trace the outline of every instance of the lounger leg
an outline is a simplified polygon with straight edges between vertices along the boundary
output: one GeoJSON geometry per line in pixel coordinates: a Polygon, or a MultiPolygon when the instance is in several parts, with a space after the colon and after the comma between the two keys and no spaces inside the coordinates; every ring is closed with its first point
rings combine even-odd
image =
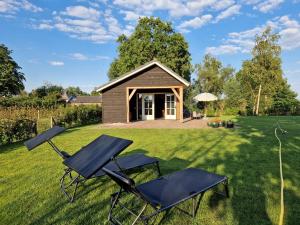
{"type": "Polygon", "coordinates": [[[193,198],[193,217],[194,219],[196,215],[199,208],[199,206],[205,192],[201,193],[201,194],[197,202],[197,197],[193,198]]]}
{"type": "Polygon", "coordinates": [[[79,182],[80,182],[80,175],[77,176],[73,179],[71,174],[72,170],[68,168],[68,169],[65,170],[65,172],[60,181],[60,186],[61,190],[64,194],[69,200],[71,202],[73,202],[75,197],[79,182]],[[70,195],[67,191],[68,188],[74,185],[75,183],[75,187],[73,193],[70,195]],[[71,180],[71,182],[69,182],[66,186],[65,183],[65,179],[68,175],[71,180]]]}
{"type": "MultiPolygon", "coordinates": [[[[139,219],[141,219],[141,217],[147,206],[147,205],[146,203],[136,218],[132,224],[132,225],[136,224],[139,219]]],[[[144,222],[146,222],[145,220],[144,222]]]]}
{"type": "Polygon", "coordinates": [[[229,197],[229,191],[228,184],[228,180],[226,180],[223,184],[224,186],[225,194],[228,199],[229,197]]]}
{"type": "Polygon", "coordinates": [[[158,174],[159,178],[161,176],[160,165],[159,167],[159,162],[154,163],[156,164],[158,174]]]}
{"type": "Polygon", "coordinates": [[[120,189],[120,191],[115,194],[114,193],[111,197],[111,207],[109,212],[108,219],[110,222],[113,222],[113,219],[112,212],[115,207],[120,196],[120,194],[122,191],[122,189],[120,189]]]}

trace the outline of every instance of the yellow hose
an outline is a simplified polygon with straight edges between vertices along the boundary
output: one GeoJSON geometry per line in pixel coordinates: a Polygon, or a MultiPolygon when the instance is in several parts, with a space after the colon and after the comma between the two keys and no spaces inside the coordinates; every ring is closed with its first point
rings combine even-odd
{"type": "MultiPolygon", "coordinates": [[[[284,213],[284,183],[283,174],[282,165],[281,148],[281,141],[277,135],[277,131],[278,127],[276,128],[275,129],[275,136],[277,139],[279,143],[279,157],[280,171],[281,187],[281,191],[280,212],[279,222],[278,225],[283,225],[284,213]]],[[[278,123],[278,126],[282,133],[283,131],[279,125],[278,123]]]]}

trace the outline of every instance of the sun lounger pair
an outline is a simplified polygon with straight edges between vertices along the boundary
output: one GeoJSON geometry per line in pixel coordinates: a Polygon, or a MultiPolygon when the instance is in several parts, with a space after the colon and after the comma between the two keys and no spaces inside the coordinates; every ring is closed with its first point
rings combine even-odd
{"type": "Polygon", "coordinates": [[[120,189],[111,196],[111,205],[108,218],[111,223],[123,225],[121,221],[117,218],[118,208],[124,209],[135,218],[131,225],[141,222],[146,224],[155,216],[162,212],[168,211],[174,207],[185,213],[194,217],[196,214],[202,197],[206,191],[216,187],[220,184],[224,184],[224,190],[223,195],[229,197],[228,188],[228,180],[226,176],[222,176],[199,169],[191,168],[172,173],[142,184],[136,185],[134,181],[125,174],[127,170],[145,166],[146,165],[155,164],[160,175],[158,160],[141,154],[134,154],[123,157],[116,157],[131,144],[133,141],[106,135],[102,135],[73,155],[70,155],[58,149],[50,139],[56,135],[64,131],[64,128],[59,127],[55,127],[26,142],[25,145],[30,150],[47,141],[60,156],[64,159],[63,163],[67,167],[61,181],[61,188],[71,201],[73,201],[78,184],[90,178],[106,175],[119,185],[120,189]],[[137,211],[129,208],[122,203],[124,194],[132,194],[143,202],[141,209],[137,211]],[[188,200],[193,200],[192,214],[178,207],[179,204],[188,200]],[[75,190],[72,195],[68,194],[66,190],[71,185],[75,185],[75,190]],[[64,178],[70,176],[71,182],[66,186],[63,184],[64,178]],[[73,179],[71,175],[72,170],[79,174],[73,179]],[[149,207],[153,210],[150,214],[145,210],[149,207]]]}

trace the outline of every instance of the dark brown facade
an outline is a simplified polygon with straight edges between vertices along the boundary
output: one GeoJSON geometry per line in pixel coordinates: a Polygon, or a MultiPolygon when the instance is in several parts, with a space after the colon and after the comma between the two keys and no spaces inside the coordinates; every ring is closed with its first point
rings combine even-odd
{"type": "MultiPolygon", "coordinates": [[[[163,69],[157,65],[153,65],[113,85],[108,87],[102,91],[103,123],[112,123],[121,122],[123,123],[139,119],[136,114],[137,110],[136,108],[138,104],[137,99],[138,99],[137,95],[141,93],[173,93],[174,90],[177,90],[179,94],[186,85],[171,75],[163,69]]],[[[180,110],[179,105],[176,105],[177,111],[182,110],[182,107],[180,110]]],[[[180,119],[179,117],[179,113],[177,112],[176,119],[180,119]]],[[[180,98],[176,100],[179,102],[180,98]]]]}

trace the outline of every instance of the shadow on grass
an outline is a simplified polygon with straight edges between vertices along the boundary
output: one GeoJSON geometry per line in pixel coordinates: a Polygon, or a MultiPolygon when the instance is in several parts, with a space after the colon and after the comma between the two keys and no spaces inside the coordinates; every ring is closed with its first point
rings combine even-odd
{"type": "MultiPolygon", "coordinates": [[[[222,221],[228,221],[229,205],[231,207],[234,224],[247,225],[258,224],[269,225],[277,222],[279,213],[279,191],[278,144],[274,136],[274,119],[267,120],[240,117],[236,120],[240,128],[233,130],[217,130],[217,137],[213,140],[208,136],[203,136],[200,140],[198,136],[182,135],[180,144],[168,152],[166,158],[160,160],[161,172],[165,174],[189,167],[197,167],[228,176],[229,180],[230,199],[224,199],[216,195],[208,194],[208,206],[211,211],[217,210],[220,204],[224,205],[218,219],[222,221]],[[233,136],[242,141],[234,151],[226,151],[230,146],[225,144],[233,140],[233,136]],[[191,143],[199,142],[199,146],[192,149],[191,143]],[[183,152],[187,154],[180,157],[183,152]],[[270,204],[275,204],[275,207],[270,204]]],[[[108,195],[118,188],[113,182],[106,178],[99,180],[90,180],[85,187],[80,188],[75,203],[69,204],[66,199],[57,197],[52,200],[51,195],[45,204],[49,205],[48,210],[43,210],[43,214],[30,224],[46,224],[50,222],[58,224],[105,224],[110,203],[108,195]],[[91,197],[98,200],[90,201],[91,197]]],[[[299,163],[300,143],[298,127],[294,126],[289,131],[286,137],[283,137],[283,148],[284,174],[287,184],[285,194],[286,211],[285,218],[285,224],[298,224],[300,217],[300,201],[299,194],[295,191],[300,185],[300,170],[299,163]]],[[[139,182],[144,182],[157,176],[154,172],[148,168],[140,171],[134,171],[129,175],[139,182]]],[[[185,216],[180,214],[176,214],[172,212],[164,216],[162,221],[155,224],[171,224],[175,221],[182,221],[185,216]]],[[[138,153],[149,154],[147,150],[140,148],[123,153],[125,155],[138,153]]],[[[15,143],[6,152],[20,147],[23,143],[15,143]]],[[[66,131],[63,135],[74,132],[77,128],[66,131]]],[[[202,214],[201,205],[198,214],[202,214]]],[[[289,123],[283,119],[283,123],[289,123]]]]}

